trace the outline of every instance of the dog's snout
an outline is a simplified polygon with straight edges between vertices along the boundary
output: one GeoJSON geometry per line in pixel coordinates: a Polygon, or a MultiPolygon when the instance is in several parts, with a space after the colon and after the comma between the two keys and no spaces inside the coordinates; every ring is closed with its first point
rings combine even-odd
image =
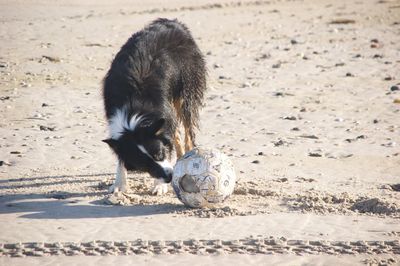
{"type": "Polygon", "coordinates": [[[171,168],[163,168],[165,176],[164,175],[164,179],[168,184],[171,181],[173,173],[173,169],[171,168]]]}

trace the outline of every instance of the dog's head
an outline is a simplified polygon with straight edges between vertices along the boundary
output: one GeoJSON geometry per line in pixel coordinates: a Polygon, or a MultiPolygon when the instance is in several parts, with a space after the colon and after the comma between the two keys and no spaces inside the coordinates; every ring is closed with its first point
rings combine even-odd
{"type": "Polygon", "coordinates": [[[129,117],[124,111],[118,111],[109,121],[111,137],[103,141],[108,144],[123,163],[127,170],[147,172],[152,176],[158,178],[162,177],[166,182],[170,182],[172,177],[173,163],[173,151],[172,138],[167,126],[165,119],[155,115],[134,115],[129,117]]]}

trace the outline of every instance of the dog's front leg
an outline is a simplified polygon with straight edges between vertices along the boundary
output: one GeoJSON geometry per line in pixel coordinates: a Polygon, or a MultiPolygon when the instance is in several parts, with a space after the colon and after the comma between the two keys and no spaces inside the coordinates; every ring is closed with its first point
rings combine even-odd
{"type": "Polygon", "coordinates": [[[168,185],[169,184],[165,183],[164,179],[160,178],[161,179],[155,179],[154,182],[153,187],[151,193],[154,195],[163,195],[167,193],[168,191],[168,185]]]}
{"type": "Polygon", "coordinates": [[[126,192],[127,190],[127,171],[121,160],[118,160],[116,178],[113,185],[109,188],[109,192],[111,193],[120,192],[126,192]]]}

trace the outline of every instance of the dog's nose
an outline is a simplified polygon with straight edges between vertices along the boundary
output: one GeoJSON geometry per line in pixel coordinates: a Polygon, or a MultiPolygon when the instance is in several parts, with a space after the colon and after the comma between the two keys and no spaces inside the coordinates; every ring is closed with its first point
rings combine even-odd
{"type": "Polygon", "coordinates": [[[171,181],[173,173],[173,169],[171,168],[163,168],[165,176],[164,178],[167,183],[169,183],[171,181]]]}

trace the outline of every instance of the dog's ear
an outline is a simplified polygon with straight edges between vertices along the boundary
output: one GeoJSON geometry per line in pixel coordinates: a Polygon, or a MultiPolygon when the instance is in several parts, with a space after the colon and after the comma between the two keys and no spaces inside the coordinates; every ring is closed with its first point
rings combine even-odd
{"type": "Polygon", "coordinates": [[[115,150],[117,147],[117,140],[115,140],[111,138],[102,140],[104,142],[108,144],[111,148],[115,150]]]}
{"type": "Polygon", "coordinates": [[[160,119],[155,121],[149,126],[148,131],[151,135],[156,136],[157,136],[163,133],[164,129],[165,119],[163,118],[160,119]]]}

